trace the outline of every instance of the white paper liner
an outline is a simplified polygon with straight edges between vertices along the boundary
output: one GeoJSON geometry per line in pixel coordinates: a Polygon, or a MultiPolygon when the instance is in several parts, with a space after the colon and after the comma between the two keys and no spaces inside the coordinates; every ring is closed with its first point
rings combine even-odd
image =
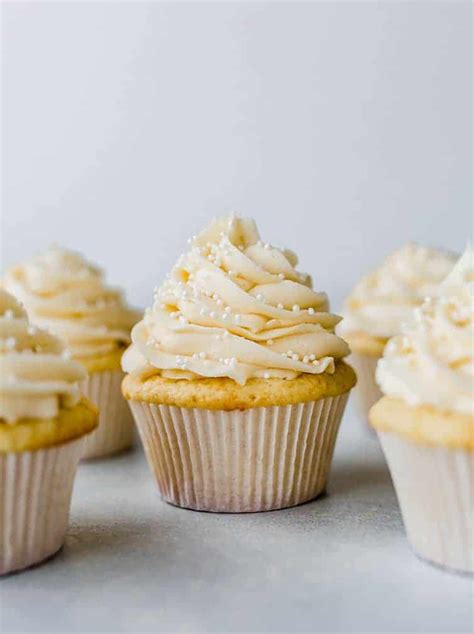
{"type": "Polygon", "coordinates": [[[120,369],[91,372],[88,377],[81,384],[81,390],[99,409],[99,424],[96,430],[85,439],[83,459],[104,457],[125,450],[133,444],[134,432],[133,418],[127,403],[121,392],[121,383],[125,373],[120,369]]]}
{"type": "Polygon", "coordinates": [[[0,574],[22,569],[42,561],[57,552],[63,544],[68,523],[71,497],[74,478],[78,463],[82,453],[84,436],[66,443],[37,451],[0,454],[0,574]]]}
{"type": "Polygon", "coordinates": [[[399,502],[408,538],[415,552],[425,559],[442,566],[462,572],[474,572],[474,451],[415,445],[391,432],[377,432],[387,460],[399,502]]]}
{"type": "Polygon", "coordinates": [[[357,374],[357,383],[354,389],[352,398],[358,415],[361,420],[368,424],[368,413],[371,407],[382,397],[382,393],[375,380],[375,373],[376,367],[379,357],[370,356],[357,353],[352,353],[349,359],[357,374]]]}
{"type": "Polygon", "coordinates": [[[194,408],[181,408],[130,401],[131,406],[149,464],[155,475],[161,495],[166,501],[178,506],[199,510],[219,512],[252,512],[284,508],[300,504],[315,498],[325,489],[337,433],[347,399],[347,394],[303,404],[250,409],[242,411],[216,411],[194,408]]]}

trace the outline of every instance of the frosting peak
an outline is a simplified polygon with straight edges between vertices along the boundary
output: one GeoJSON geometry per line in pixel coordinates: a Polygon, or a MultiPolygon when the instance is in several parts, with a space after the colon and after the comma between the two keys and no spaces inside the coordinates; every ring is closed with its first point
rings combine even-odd
{"type": "Polygon", "coordinates": [[[78,253],[54,245],[44,253],[23,264],[17,265],[7,271],[4,280],[4,287],[18,298],[25,306],[34,324],[48,327],[66,342],[74,357],[79,360],[111,353],[126,346],[130,341],[130,329],[138,319],[138,314],[126,305],[119,290],[105,285],[102,270],[88,262],[78,253]]]}
{"type": "Polygon", "coordinates": [[[347,333],[361,331],[376,337],[388,338],[400,332],[401,324],[408,323],[413,319],[413,309],[421,304],[425,298],[433,295],[439,283],[448,275],[455,263],[456,256],[448,252],[426,247],[413,243],[408,244],[389,255],[377,270],[370,273],[359,282],[345,302],[343,331],[347,333]]]}
{"type": "Polygon", "coordinates": [[[86,372],[80,364],[71,360],[62,343],[55,337],[46,331],[29,324],[25,311],[12,295],[0,288],[0,419],[11,424],[25,418],[55,418],[59,409],[72,407],[79,401],[80,395],[78,382],[86,377],[86,372]]]}
{"type": "Polygon", "coordinates": [[[463,414],[474,414],[474,251],[469,247],[448,276],[439,287],[435,295],[427,300],[415,312],[415,323],[410,327],[406,327],[402,334],[390,340],[385,348],[384,357],[379,361],[377,369],[377,380],[385,394],[402,399],[411,404],[429,404],[443,410],[454,411],[463,414]]]}
{"type": "Polygon", "coordinates": [[[123,357],[123,367],[126,372],[151,374],[158,373],[167,378],[229,377],[242,384],[251,377],[270,378],[293,378],[302,373],[334,372],[334,361],[349,354],[348,345],[333,332],[340,318],[330,313],[326,294],[312,291],[311,277],[295,270],[297,259],[294,253],[262,243],[253,220],[231,216],[214,220],[202,233],[190,240],[190,250],[179,259],[171,274],[156,292],[153,307],[146,310],[144,318],[132,331],[132,344],[123,357]]]}

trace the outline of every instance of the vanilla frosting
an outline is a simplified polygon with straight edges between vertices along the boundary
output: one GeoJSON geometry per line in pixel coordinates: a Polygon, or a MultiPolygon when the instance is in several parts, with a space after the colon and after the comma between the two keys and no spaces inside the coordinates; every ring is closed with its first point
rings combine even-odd
{"type": "Polygon", "coordinates": [[[78,382],[86,377],[86,373],[81,364],[71,360],[68,352],[57,338],[46,331],[30,325],[25,311],[16,299],[4,290],[0,288],[0,420],[10,424],[15,423],[24,418],[48,418],[57,416],[59,409],[73,407],[80,399],[78,382]]]}
{"type": "Polygon", "coordinates": [[[130,329],[139,318],[138,313],[127,306],[123,299],[121,291],[105,285],[102,271],[89,263],[78,253],[55,246],[44,253],[23,264],[16,265],[7,271],[3,280],[3,286],[24,304],[32,323],[49,329],[65,341],[73,356],[79,360],[105,355],[125,347],[130,341],[130,329]]]}
{"type": "Polygon", "coordinates": [[[344,318],[341,333],[348,333],[360,331],[376,337],[387,338],[400,333],[402,324],[408,324],[412,321],[415,307],[419,306],[425,298],[431,296],[440,282],[448,275],[455,263],[456,256],[448,252],[426,247],[413,243],[409,243],[387,257],[380,268],[364,277],[356,286],[346,301],[343,312],[344,318]]]}
{"type": "Polygon", "coordinates": [[[132,344],[123,357],[122,365],[126,372],[142,374],[161,374],[164,378],[191,379],[199,377],[229,377],[243,385],[250,377],[291,379],[302,373],[314,374],[335,372],[335,360],[345,357],[349,352],[348,346],[333,330],[341,318],[330,313],[326,294],[313,291],[311,278],[295,269],[297,258],[293,252],[262,243],[253,220],[231,216],[214,220],[206,230],[190,240],[190,250],[180,259],[170,275],[156,292],[153,307],[146,310],[143,319],[132,330],[132,344]]]}
{"type": "Polygon", "coordinates": [[[386,345],[383,358],[379,360],[376,373],[377,382],[386,395],[404,400],[412,405],[432,405],[439,409],[466,414],[474,414],[474,251],[469,247],[432,298],[428,298],[421,307],[415,310],[415,324],[405,328],[403,334],[393,338],[386,345]]]}

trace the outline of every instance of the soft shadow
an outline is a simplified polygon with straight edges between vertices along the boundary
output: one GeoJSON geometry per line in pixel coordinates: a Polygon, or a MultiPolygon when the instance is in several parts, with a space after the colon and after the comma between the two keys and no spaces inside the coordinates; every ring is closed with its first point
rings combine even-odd
{"type": "Polygon", "coordinates": [[[83,466],[105,463],[111,464],[115,463],[120,462],[120,460],[144,454],[143,453],[142,446],[136,442],[132,446],[121,450],[115,453],[100,457],[87,458],[80,461],[80,465],[83,466]]]}
{"type": "Polygon", "coordinates": [[[367,493],[376,489],[385,488],[391,491],[393,490],[392,482],[388,468],[385,463],[377,464],[366,464],[355,461],[334,464],[330,477],[328,489],[331,495],[343,495],[347,493],[367,493]]]}
{"type": "Polygon", "coordinates": [[[52,565],[69,570],[79,577],[86,571],[88,575],[92,569],[100,578],[109,576],[114,574],[114,570],[122,574],[128,566],[124,561],[130,561],[131,556],[136,563],[136,570],[146,564],[157,565],[163,561],[167,549],[171,547],[172,539],[168,529],[152,518],[136,518],[132,520],[122,518],[112,522],[102,517],[93,522],[75,522],[69,528],[64,547],[50,565],[52,565]]]}

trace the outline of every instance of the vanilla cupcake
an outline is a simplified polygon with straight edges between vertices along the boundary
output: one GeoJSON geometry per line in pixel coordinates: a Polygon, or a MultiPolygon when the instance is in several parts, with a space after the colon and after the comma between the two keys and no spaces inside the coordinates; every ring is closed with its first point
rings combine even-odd
{"type": "Polygon", "coordinates": [[[132,331],[132,344],[123,357],[123,369],[129,373],[123,384],[123,393],[129,400],[150,465],[163,498],[174,505],[206,511],[245,512],[285,508],[316,498],[325,488],[338,429],[349,391],[355,383],[355,372],[341,360],[350,353],[347,344],[333,332],[340,318],[330,313],[326,294],[313,291],[310,277],[296,271],[297,257],[292,253],[261,242],[254,221],[232,217],[214,220],[205,231],[191,241],[190,251],[182,257],[155,296],[154,304],[132,331]]]}
{"type": "Polygon", "coordinates": [[[126,402],[122,397],[120,387],[123,375],[120,365],[123,351],[130,342],[130,329],[139,318],[138,313],[127,306],[120,291],[105,284],[101,270],[87,262],[80,254],[54,246],[44,253],[23,264],[16,265],[6,272],[2,285],[23,303],[33,324],[49,329],[65,342],[74,359],[80,362],[87,370],[87,376],[81,384],[81,391],[100,408],[99,428],[87,440],[84,447],[84,458],[100,457],[115,453],[129,447],[133,440],[133,420],[126,402]]]}
{"type": "Polygon", "coordinates": [[[384,396],[370,411],[370,420],[378,434],[385,453],[399,501],[409,540],[417,553],[432,562],[461,571],[474,571],[474,265],[474,252],[469,248],[439,289],[436,297],[427,300],[415,313],[415,324],[406,328],[404,333],[390,340],[378,365],[376,376],[384,396]]]}
{"type": "Polygon", "coordinates": [[[67,527],[73,482],[86,435],[97,427],[97,409],[80,394],[79,383],[86,375],[84,368],[70,359],[61,342],[49,333],[29,324],[25,311],[11,295],[0,288],[0,575],[24,568],[39,562],[55,553],[63,544],[67,527]]]}
{"type": "Polygon", "coordinates": [[[437,286],[451,270],[457,257],[447,252],[409,243],[387,257],[380,268],[364,277],[356,286],[346,301],[343,312],[344,320],[338,332],[348,341],[352,352],[350,360],[357,372],[358,382],[355,392],[357,408],[361,417],[366,421],[369,408],[381,397],[381,393],[375,381],[375,368],[389,338],[400,333],[403,324],[409,324],[413,319],[414,310],[427,297],[432,295],[437,286]]]}

